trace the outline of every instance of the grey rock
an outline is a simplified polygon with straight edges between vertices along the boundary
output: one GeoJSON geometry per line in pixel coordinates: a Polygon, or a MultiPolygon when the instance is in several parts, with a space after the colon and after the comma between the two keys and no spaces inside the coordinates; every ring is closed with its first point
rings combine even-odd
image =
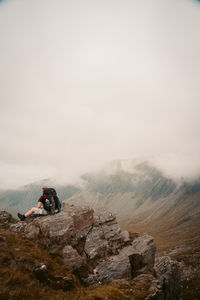
{"type": "Polygon", "coordinates": [[[26,237],[32,239],[36,240],[45,245],[52,244],[59,244],[64,246],[68,243],[70,243],[71,239],[77,239],[76,235],[82,236],[87,234],[89,228],[93,223],[93,210],[88,207],[76,207],[72,205],[65,206],[65,210],[58,214],[45,216],[34,219],[31,223],[26,225],[24,231],[26,237]]]}
{"type": "Polygon", "coordinates": [[[35,267],[34,272],[37,278],[40,282],[49,286],[54,289],[58,289],[69,290],[73,288],[74,286],[74,281],[72,278],[59,276],[51,276],[48,274],[47,267],[45,264],[38,265],[40,266],[35,267]]]}
{"type": "Polygon", "coordinates": [[[51,281],[50,282],[49,276],[48,274],[46,265],[42,264],[42,265],[35,268],[34,271],[34,272],[36,276],[39,281],[48,285],[50,285],[51,281]]]}
{"type": "Polygon", "coordinates": [[[0,227],[7,228],[9,228],[10,224],[15,223],[18,221],[16,220],[12,217],[12,215],[5,211],[0,211],[0,227]]]}
{"type": "Polygon", "coordinates": [[[56,289],[61,289],[65,291],[70,290],[74,287],[74,281],[73,279],[68,277],[57,276],[54,278],[54,282],[53,287],[56,289]]]}
{"type": "Polygon", "coordinates": [[[156,246],[153,237],[146,234],[144,234],[135,238],[132,243],[132,246],[137,254],[141,257],[141,268],[137,270],[137,274],[141,274],[144,273],[148,274],[148,273],[152,274],[153,272],[153,268],[155,260],[156,246]]]}
{"type": "Polygon", "coordinates": [[[113,223],[109,222],[102,225],[102,229],[106,240],[108,240],[109,247],[111,250],[115,250],[121,248],[124,243],[124,241],[123,236],[119,225],[115,220],[115,223],[113,223]]]}
{"type": "Polygon", "coordinates": [[[123,278],[129,280],[130,280],[131,276],[131,268],[129,260],[127,256],[125,255],[116,255],[108,258],[108,259],[101,262],[97,265],[96,269],[97,273],[88,277],[87,282],[88,283],[92,284],[99,283],[107,284],[114,280],[123,278]]]}
{"type": "Polygon", "coordinates": [[[85,251],[90,258],[91,259],[95,258],[96,256],[101,257],[105,257],[106,254],[108,250],[108,242],[105,238],[104,233],[101,227],[93,227],[92,231],[89,233],[86,239],[85,246],[85,251]]]}
{"type": "Polygon", "coordinates": [[[141,274],[152,274],[153,272],[153,268],[155,259],[155,255],[156,247],[154,241],[152,237],[146,234],[145,234],[138,237],[136,237],[130,246],[127,246],[120,250],[120,254],[121,253],[125,255],[129,258],[131,266],[131,278],[133,278],[138,275],[141,274]]]}
{"type": "Polygon", "coordinates": [[[76,233],[74,240],[75,241],[79,241],[81,239],[85,238],[89,233],[92,229],[93,227],[93,225],[91,225],[87,227],[80,231],[76,233]]]}
{"type": "Polygon", "coordinates": [[[144,298],[146,299],[143,300],[165,300],[164,297],[163,293],[160,291],[158,290],[148,296],[144,298]]]}
{"type": "Polygon", "coordinates": [[[36,240],[39,239],[40,233],[40,228],[39,223],[35,222],[36,220],[26,226],[24,228],[24,233],[26,237],[30,239],[38,241],[36,240]]]}
{"type": "Polygon", "coordinates": [[[94,220],[94,226],[98,226],[104,224],[108,222],[115,221],[116,223],[116,216],[112,214],[114,213],[108,211],[104,211],[102,212],[101,212],[97,215],[95,215],[94,220]]]}
{"type": "Polygon", "coordinates": [[[120,252],[122,254],[126,255],[129,259],[131,267],[131,278],[133,278],[138,275],[141,274],[142,264],[142,257],[141,253],[137,253],[139,252],[131,246],[126,246],[128,247],[124,247],[120,252]]]}
{"type": "Polygon", "coordinates": [[[171,260],[171,258],[167,256],[163,256],[156,259],[155,265],[154,267],[156,275],[160,282],[165,300],[172,300],[170,299],[176,300],[180,299],[180,285],[181,277],[180,268],[178,262],[171,260]]]}
{"type": "MultiPolygon", "coordinates": [[[[121,230],[121,229],[118,223],[117,224],[116,216],[112,214],[113,213],[106,211],[104,211],[94,217],[94,227],[101,228],[103,233],[104,239],[107,240],[109,253],[110,252],[116,255],[116,250],[122,248],[122,247],[125,243],[125,238],[127,238],[127,234],[126,237],[125,237],[121,230]]],[[[106,244],[104,241],[104,245],[106,244]]]]}
{"type": "Polygon", "coordinates": [[[69,269],[70,271],[74,271],[78,269],[84,264],[86,263],[85,259],[79,255],[76,249],[72,248],[72,246],[68,245],[69,246],[65,246],[62,251],[63,261],[63,265],[69,269]]]}
{"type": "Polygon", "coordinates": [[[14,232],[19,232],[25,227],[25,223],[23,222],[18,222],[14,224],[11,224],[10,226],[10,230],[14,232]]]}
{"type": "Polygon", "coordinates": [[[2,243],[6,241],[6,237],[5,237],[1,235],[0,236],[0,243],[2,243]]]}
{"type": "Polygon", "coordinates": [[[129,242],[130,240],[129,232],[126,230],[124,231],[122,231],[121,235],[122,235],[124,242],[129,242]]]}

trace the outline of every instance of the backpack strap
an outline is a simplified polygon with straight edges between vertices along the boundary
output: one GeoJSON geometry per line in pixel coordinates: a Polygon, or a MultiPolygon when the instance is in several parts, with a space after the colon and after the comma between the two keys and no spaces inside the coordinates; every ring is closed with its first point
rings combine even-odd
{"type": "Polygon", "coordinates": [[[61,203],[59,198],[57,196],[57,207],[58,213],[61,212],[61,203]]]}
{"type": "Polygon", "coordinates": [[[54,214],[55,212],[55,201],[53,196],[52,194],[50,198],[51,200],[51,213],[54,214]]]}

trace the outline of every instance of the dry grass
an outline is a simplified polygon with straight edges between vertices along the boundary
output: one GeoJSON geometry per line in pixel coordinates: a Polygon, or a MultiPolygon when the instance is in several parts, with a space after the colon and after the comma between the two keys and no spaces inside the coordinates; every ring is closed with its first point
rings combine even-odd
{"type": "MultiPolygon", "coordinates": [[[[56,261],[51,258],[46,250],[40,249],[37,245],[30,241],[21,238],[16,234],[0,230],[0,266],[1,264],[0,273],[1,282],[0,280],[0,299],[42,299],[40,298],[49,299],[62,299],[57,296],[57,292],[39,282],[36,278],[33,271],[36,265],[43,263],[47,265],[49,274],[53,276],[64,276],[73,277],[70,273],[59,265],[56,261]]],[[[61,295],[64,299],[65,293],[61,291],[61,295]]],[[[74,284],[78,285],[77,279],[74,284]]]]}

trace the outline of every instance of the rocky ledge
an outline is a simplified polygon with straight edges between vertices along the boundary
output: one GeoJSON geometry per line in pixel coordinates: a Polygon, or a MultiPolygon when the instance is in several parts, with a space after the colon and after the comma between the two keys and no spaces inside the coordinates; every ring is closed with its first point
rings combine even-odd
{"type": "MultiPolygon", "coordinates": [[[[153,237],[146,234],[134,234],[127,231],[121,231],[115,216],[109,212],[104,212],[96,216],[90,207],[78,207],[71,205],[65,205],[62,212],[58,214],[28,219],[24,222],[14,220],[7,212],[0,212],[0,227],[9,226],[10,231],[17,232],[29,239],[32,240],[42,247],[47,248],[50,253],[58,258],[60,263],[68,270],[79,278],[84,285],[97,285],[108,284],[120,286],[125,279],[127,285],[131,282],[139,282],[145,284],[145,280],[148,280],[150,286],[148,296],[143,299],[174,300],[179,299],[180,277],[180,271],[178,263],[165,256],[155,260],[156,248],[153,237]]],[[[34,271],[38,278],[45,278],[44,283],[48,281],[48,275],[46,272],[46,267],[42,265],[42,269],[37,267],[34,271]]],[[[74,285],[70,282],[70,286],[74,285]]]]}

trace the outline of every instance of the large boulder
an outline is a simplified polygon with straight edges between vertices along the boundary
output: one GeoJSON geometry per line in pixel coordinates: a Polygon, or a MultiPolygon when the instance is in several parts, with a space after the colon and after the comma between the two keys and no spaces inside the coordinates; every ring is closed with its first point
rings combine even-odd
{"type": "Polygon", "coordinates": [[[153,237],[150,236],[146,234],[142,234],[134,239],[131,245],[123,248],[120,252],[121,253],[128,256],[130,261],[131,267],[131,276],[132,278],[140,274],[153,274],[153,268],[155,259],[156,245],[155,245],[153,237]]]}
{"type": "Polygon", "coordinates": [[[91,274],[89,277],[89,282],[97,283],[99,282],[108,283],[116,279],[124,278],[129,280],[140,274],[148,273],[153,274],[153,268],[154,264],[156,247],[153,239],[151,236],[144,234],[134,239],[131,245],[122,248],[117,255],[106,258],[106,259],[98,264],[95,269],[97,274],[91,274]]]}
{"type": "Polygon", "coordinates": [[[116,255],[112,256],[101,262],[96,266],[95,273],[94,275],[91,274],[86,281],[87,283],[94,284],[100,283],[107,284],[114,280],[123,278],[124,279],[130,280],[131,278],[131,268],[129,260],[127,256],[122,254],[120,255],[116,255]]]}
{"type": "Polygon", "coordinates": [[[34,273],[36,277],[40,282],[41,283],[45,284],[56,290],[61,289],[65,291],[72,289],[74,286],[74,282],[73,278],[66,277],[60,276],[56,276],[56,277],[51,275],[51,277],[48,273],[46,265],[43,264],[34,268],[34,273]]]}
{"type": "Polygon", "coordinates": [[[5,229],[9,228],[10,225],[17,222],[17,220],[15,220],[12,216],[12,215],[5,211],[0,211],[0,228],[5,228],[5,229]]]}
{"type": "Polygon", "coordinates": [[[138,269],[138,274],[141,273],[152,273],[153,268],[155,260],[156,246],[153,237],[146,234],[142,234],[133,240],[132,246],[139,255],[141,255],[142,265],[142,267],[139,271],[138,269]]]}
{"type": "Polygon", "coordinates": [[[85,257],[79,255],[76,249],[72,248],[72,246],[68,245],[64,247],[62,251],[63,261],[63,265],[67,267],[69,270],[70,271],[74,271],[78,269],[83,265],[86,263],[85,257]]]}
{"type": "Polygon", "coordinates": [[[106,257],[107,254],[118,254],[117,250],[123,247],[126,243],[130,241],[128,234],[128,232],[122,232],[118,223],[117,222],[116,217],[111,213],[106,211],[94,216],[94,222],[93,227],[87,236],[85,244],[85,251],[88,256],[92,259],[99,257],[106,257]]]}
{"type": "Polygon", "coordinates": [[[73,240],[79,239],[86,236],[91,227],[93,223],[93,210],[88,207],[76,207],[72,205],[67,205],[65,210],[58,214],[45,216],[40,217],[35,219],[29,224],[25,228],[24,233],[27,238],[36,240],[40,243],[44,245],[54,245],[52,244],[64,245],[68,244],[73,240]]]}
{"type": "Polygon", "coordinates": [[[155,269],[156,276],[160,283],[161,288],[163,292],[163,299],[166,300],[179,300],[180,298],[180,286],[181,276],[179,264],[178,262],[174,261],[169,257],[167,256],[162,256],[164,257],[160,257],[156,258],[154,269],[155,269]]]}
{"type": "Polygon", "coordinates": [[[110,253],[116,254],[118,249],[122,248],[129,240],[127,233],[121,231],[121,229],[118,223],[117,224],[116,216],[114,216],[111,212],[105,211],[95,216],[94,223],[94,227],[101,228],[102,234],[102,235],[107,242],[108,244],[108,249],[110,253]]]}
{"type": "Polygon", "coordinates": [[[90,258],[91,259],[93,259],[98,256],[99,257],[105,257],[106,254],[108,250],[108,242],[105,238],[104,233],[101,227],[95,226],[92,230],[87,236],[84,249],[85,249],[85,251],[90,258]]]}

